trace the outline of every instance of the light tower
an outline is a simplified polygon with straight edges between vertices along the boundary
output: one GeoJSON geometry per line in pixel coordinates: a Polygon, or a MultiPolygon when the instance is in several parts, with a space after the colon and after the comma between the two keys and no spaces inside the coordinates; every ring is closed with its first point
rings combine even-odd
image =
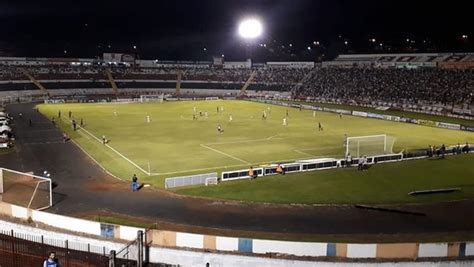
{"type": "Polygon", "coordinates": [[[238,32],[239,36],[245,40],[247,56],[247,58],[251,59],[251,50],[253,43],[254,39],[255,40],[262,35],[263,29],[262,23],[256,18],[246,18],[240,22],[238,29],[238,32]]]}
{"type": "MultiPolygon", "coordinates": [[[[262,23],[258,19],[254,18],[246,18],[240,22],[238,30],[240,37],[244,39],[246,43],[247,64],[249,64],[248,67],[251,68],[252,64],[251,59],[252,55],[251,51],[254,44],[253,42],[259,37],[261,36],[263,30],[262,23]]],[[[240,94],[241,96],[245,95],[246,90],[251,84],[257,74],[256,70],[254,70],[241,89],[240,94]]]]}

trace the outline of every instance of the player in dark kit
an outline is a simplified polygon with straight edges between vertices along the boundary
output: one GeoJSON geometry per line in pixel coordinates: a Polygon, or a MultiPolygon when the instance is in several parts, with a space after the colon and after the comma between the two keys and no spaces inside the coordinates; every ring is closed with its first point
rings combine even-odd
{"type": "Polygon", "coordinates": [[[323,131],[323,127],[321,123],[319,121],[318,123],[318,131],[323,131]]]}

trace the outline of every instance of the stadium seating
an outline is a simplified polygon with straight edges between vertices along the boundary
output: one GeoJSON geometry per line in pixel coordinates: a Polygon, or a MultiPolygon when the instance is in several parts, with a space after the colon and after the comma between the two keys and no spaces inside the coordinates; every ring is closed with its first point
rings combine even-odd
{"type": "Polygon", "coordinates": [[[209,66],[199,67],[173,65],[151,68],[143,68],[135,66],[90,64],[77,66],[65,64],[55,65],[31,65],[23,66],[2,64],[0,68],[0,91],[36,90],[36,88],[23,73],[24,69],[49,90],[56,91],[51,95],[58,95],[59,89],[63,93],[69,93],[61,89],[111,89],[105,70],[109,69],[119,88],[142,89],[175,89],[178,70],[183,73],[181,88],[191,90],[210,89],[240,90],[253,71],[257,71],[255,77],[249,85],[248,90],[259,91],[292,91],[295,96],[316,98],[322,101],[340,103],[352,103],[412,109],[418,109],[424,112],[442,112],[446,105],[459,110],[468,109],[474,104],[474,70],[449,70],[432,67],[415,69],[397,68],[377,68],[373,66],[333,67],[296,68],[264,65],[252,68],[240,68],[226,69],[209,66]]]}
{"type": "Polygon", "coordinates": [[[440,105],[459,104],[472,104],[474,99],[473,91],[474,87],[474,72],[471,70],[446,70],[435,68],[409,69],[389,69],[371,68],[316,68],[314,69],[308,82],[303,85],[297,93],[302,95],[337,100],[341,102],[346,102],[354,100],[360,103],[369,103],[375,101],[384,101],[394,103],[415,104],[423,102],[429,105],[442,104],[440,105]]]}

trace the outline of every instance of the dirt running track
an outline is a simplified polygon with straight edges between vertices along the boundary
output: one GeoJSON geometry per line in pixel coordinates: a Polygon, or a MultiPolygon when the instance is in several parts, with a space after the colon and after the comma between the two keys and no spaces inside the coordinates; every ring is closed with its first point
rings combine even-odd
{"type": "Polygon", "coordinates": [[[7,107],[7,111],[16,118],[14,128],[17,139],[16,151],[6,155],[0,155],[0,166],[17,170],[39,174],[46,169],[50,172],[57,186],[54,190],[54,206],[48,210],[54,213],[75,216],[82,216],[88,214],[121,214],[149,222],[158,222],[170,229],[244,235],[251,232],[261,236],[277,236],[282,234],[290,236],[352,235],[357,236],[371,236],[374,240],[382,234],[409,236],[413,234],[441,232],[474,232],[474,200],[444,203],[440,204],[395,206],[391,208],[402,208],[409,211],[425,213],[427,216],[420,216],[362,209],[351,206],[305,206],[246,204],[208,200],[179,196],[155,189],[143,189],[137,193],[130,192],[128,183],[119,181],[109,176],[76,146],[72,142],[64,143],[60,130],[56,129],[49,120],[33,109],[34,104],[15,104],[7,107]],[[23,112],[23,118],[18,118],[18,112],[23,112]],[[31,119],[34,124],[30,127],[27,120],[31,119]]]}

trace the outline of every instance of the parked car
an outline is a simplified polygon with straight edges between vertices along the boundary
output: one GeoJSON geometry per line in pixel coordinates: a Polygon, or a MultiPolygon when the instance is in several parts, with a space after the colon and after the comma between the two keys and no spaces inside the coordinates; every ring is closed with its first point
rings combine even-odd
{"type": "Polygon", "coordinates": [[[0,127],[0,133],[1,135],[6,134],[7,134],[7,135],[12,133],[12,131],[10,127],[5,125],[1,126],[0,127]]]}

